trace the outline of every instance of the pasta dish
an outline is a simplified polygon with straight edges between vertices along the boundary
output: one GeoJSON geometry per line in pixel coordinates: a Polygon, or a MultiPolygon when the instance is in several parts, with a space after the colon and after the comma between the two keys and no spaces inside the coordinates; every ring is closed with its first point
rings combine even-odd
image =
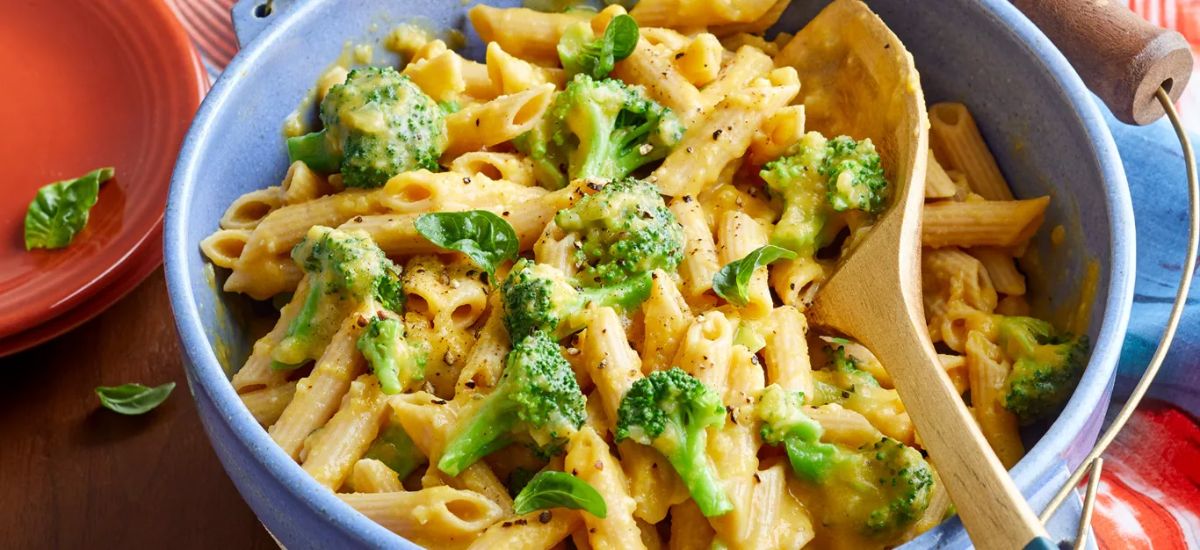
{"type": "MultiPolygon", "coordinates": [[[[470,60],[430,33],[402,26],[385,43],[405,60],[400,66],[333,66],[317,82],[320,127],[287,139],[290,165],[280,184],[247,193],[231,205],[201,249],[224,276],[224,290],[276,305],[278,317],[231,379],[234,389],[271,438],[315,480],[370,519],[415,543],[434,548],[881,548],[899,545],[955,513],[886,369],[864,345],[807,327],[804,311],[824,280],[870,229],[895,192],[893,145],[860,129],[858,119],[888,120],[888,97],[872,97],[865,80],[912,58],[859,0],[837,0],[798,33],[767,34],[790,0],[643,0],[634,7],[554,12],[473,6],[468,19],[487,47],[484,60],[470,60]],[[844,45],[860,27],[882,28],[878,58],[848,57],[844,45]],[[859,94],[831,87],[829,74],[843,85],[864,81],[859,94]]],[[[1017,262],[1041,225],[1050,197],[1015,199],[963,103],[930,105],[931,143],[925,189],[922,274],[927,327],[945,370],[1005,467],[1024,455],[1019,427],[1052,417],[1071,393],[1086,363],[1087,341],[1030,315],[1026,279],[1017,262]]]]}

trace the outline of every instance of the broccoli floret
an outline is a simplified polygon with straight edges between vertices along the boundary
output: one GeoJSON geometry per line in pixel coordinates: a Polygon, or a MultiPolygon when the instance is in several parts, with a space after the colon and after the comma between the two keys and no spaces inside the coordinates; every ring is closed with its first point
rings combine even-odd
{"type": "Polygon", "coordinates": [[[417,468],[427,462],[427,458],[420,451],[405,430],[399,425],[391,424],[381,432],[365,453],[364,458],[379,460],[396,472],[401,480],[405,478],[417,468]]]}
{"type": "Polygon", "coordinates": [[[706,452],[707,438],[706,429],[712,426],[722,426],[725,421],[726,411],[719,394],[677,367],[663,371],[656,371],[634,383],[619,405],[615,436],[617,442],[629,439],[654,448],[664,455],[681,478],[701,511],[707,517],[720,516],[732,510],[733,506],[711,466],[706,452]]]}
{"type": "Polygon", "coordinates": [[[382,392],[390,395],[399,393],[423,380],[427,354],[425,349],[406,340],[404,325],[400,320],[389,317],[372,317],[357,341],[357,346],[370,365],[379,382],[382,392]]]}
{"type": "Polygon", "coordinates": [[[882,538],[892,538],[906,529],[923,514],[928,505],[933,486],[933,471],[918,451],[888,437],[884,437],[874,443],[852,450],[841,447],[826,490],[830,498],[826,501],[841,509],[841,516],[856,523],[864,533],[882,538]]]}
{"type": "Polygon", "coordinates": [[[828,179],[828,202],[835,211],[842,212],[852,209],[870,213],[878,213],[885,204],[887,184],[881,164],[881,159],[870,139],[856,141],[846,136],[838,136],[828,141],[824,159],[819,170],[820,175],[828,179]]]}
{"type": "Polygon", "coordinates": [[[603,307],[614,307],[629,311],[649,297],[651,285],[650,274],[644,274],[630,278],[618,284],[597,288],[577,288],[572,280],[555,267],[522,259],[512,269],[500,288],[504,311],[504,321],[513,342],[536,332],[543,331],[555,338],[561,338],[582,328],[581,314],[591,304],[603,307]]]}
{"type": "Polygon", "coordinates": [[[805,415],[802,408],[804,397],[802,393],[790,393],[775,383],[763,390],[756,408],[756,412],[762,422],[760,434],[765,443],[776,445],[783,444],[793,470],[797,475],[810,481],[820,481],[826,477],[838,451],[833,445],[819,442],[823,430],[819,423],[805,415]]]}
{"type": "Polygon", "coordinates": [[[1056,332],[1049,323],[1032,317],[1000,317],[997,323],[1000,344],[1012,362],[1012,368],[1005,382],[1001,403],[1016,415],[1022,424],[1032,423],[1053,413],[1068,399],[1081,377],[1086,364],[1089,345],[1086,337],[1056,332]]]}
{"type": "Polygon", "coordinates": [[[834,236],[826,231],[827,220],[834,213],[854,209],[874,214],[882,209],[886,201],[887,183],[884,178],[879,156],[870,140],[856,141],[844,135],[828,140],[816,132],[809,132],[794,146],[789,155],[767,163],[760,173],[771,193],[782,198],[783,211],[771,237],[772,244],[793,250],[803,256],[811,257],[822,247],[830,243],[834,236]]]}
{"type": "Polygon", "coordinates": [[[483,457],[512,443],[516,438],[527,436],[539,447],[558,446],[584,423],[586,402],[570,365],[562,356],[557,342],[542,332],[536,332],[516,342],[507,357],[505,370],[495,389],[487,395],[471,416],[463,420],[448,443],[438,463],[438,469],[453,477],[483,457]]]}
{"type": "Polygon", "coordinates": [[[437,170],[439,157],[447,145],[445,118],[445,110],[406,77],[390,67],[366,67],[351,71],[344,83],[333,86],[321,103],[320,114],[324,130],[287,140],[290,161],[302,160],[313,170],[324,173],[341,171],[345,185],[352,187],[379,187],[395,174],[418,169],[437,170]]]}
{"type": "Polygon", "coordinates": [[[613,79],[595,80],[585,74],[578,74],[568,83],[564,91],[557,94],[552,105],[538,126],[513,142],[534,161],[537,178],[542,185],[552,189],[563,188],[568,181],[583,178],[614,179],[624,177],[643,165],[663,158],[682,137],[683,128],[678,119],[671,111],[647,97],[641,89],[613,79]]]}
{"type": "Polygon", "coordinates": [[[343,319],[362,304],[371,304],[370,309],[390,311],[397,314],[402,313],[403,295],[399,269],[368,236],[314,225],[292,251],[292,259],[306,274],[308,289],[300,310],[289,326],[285,336],[273,352],[273,368],[293,368],[318,357],[324,350],[343,319]]]}
{"type": "Polygon", "coordinates": [[[581,199],[574,206],[558,213],[555,218],[557,225],[565,231],[578,234],[580,246],[575,252],[575,261],[580,268],[578,277],[587,285],[611,285],[656,269],[673,272],[682,260],[684,239],[682,226],[667,207],[654,185],[634,177],[609,182],[596,192],[581,199]]]}
{"type": "Polygon", "coordinates": [[[825,497],[824,506],[819,507],[824,515],[822,524],[833,525],[846,523],[871,536],[890,537],[900,533],[919,517],[928,505],[933,482],[932,470],[919,452],[893,439],[882,436],[874,443],[857,448],[821,442],[822,426],[804,413],[802,394],[789,392],[774,384],[765,388],[756,407],[756,412],[763,425],[760,432],[765,443],[784,446],[793,470],[798,478],[814,485],[825,497]]]}

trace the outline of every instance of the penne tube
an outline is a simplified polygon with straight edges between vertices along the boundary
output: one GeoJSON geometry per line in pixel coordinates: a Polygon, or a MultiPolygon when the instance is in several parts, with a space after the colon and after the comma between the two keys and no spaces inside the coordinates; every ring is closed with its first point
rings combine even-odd
{"type": "Polygon", "coordinates": [[[512,549],[540,548],[545,549],[558,548],[558,544],[582,527],[583,523],[581,512],[563,508],[538,511],[492,524],[469,548],[473,550],[512,549]]]}
{"type": "Polygon", "coordinates": [[[690,550],[713,547],[715,532],[694,501],[689,499],[681,503],[672,506],[670,510],[670,535],[668,546],[669,550],[690,550]]]}
{"type": "Polygon", "coordinates": [[[778,463],[773,466],[756,472],[752,498],[749,503],[749,531],[743,546],[749,548],[800,550],[812,540],[815,534],[812,521],[807,510],[788,489],[784,463],[778,463]]]}
{"type": "MultiPolygon", "coordinates": [[[[718,223],[718,252],[720,263],[725,265],[743,258],[752,252],[768,243],[767,231],[754,219],[742,212],[730,210],[724,213],[718,223]]],[[[748,303],[737,308],[738,314],[748,319],[760,319],[770,314],[773,304],[773,300],[768,282],[768,266],[759,266],[753,273],[747,286],[748,303]]]]}
{"type": "Polygon", "coordinates": [[[664,271],[656,270],[652,275],[652,284],[649,298],[642,305],[645,331],[640,352],[643,373],[669,369],[685,333],[692,320],[692,315],[688,305],[679,291],[674,279],[664,271]]]}
{"type": "Polygon", "coordinates": [[[677,69],[690,83],[699,88],[708,84],[717,78],[721,71],[723,56],[725,52],[724,48],[714,35],[707,33],[702,33],[695,36],[686,46],[679,48],[674,56],[674,63],[677,69]]]}
{"type": "Polygon", "coordinates": [[[278,419],[293,397],[296,389],[296,382],[286,382],[279,385],[260,389],[240,394],[239,397],[261,426],[268,427],[278,419]]]}
{"type": "MultiPolygon", "coordinates": [[[[710,111],[725,98],[734,93],[744,90],[754,80],[768,74],[775,66],[771,58],[754,46],[743,46],[738,48],[733,58],[728,65],[722,69],[714,81],[702,90],[700,103],[702,111],[706,113],[710,111]]],[[[765,115],[774,115],[772,110],[765,115]]]]}
{"type": "Polygon", "coordinates": [[[425,479],[426,486],[430,486],[430,481],[476,492],[486,497],[500,507],[506,517],[512,514],[512,500],[506,489],[485,461],[477,461],[454,477],[446,476],[438,470],[436,465],[440,458],[444,447],[460,420],[470,414],[477,403],[472,403],[475,392],[463,393],[451,402],[425,392],[394,395],[389,401],[396,418],[418,448],[429,459],[429,469],[425,479]]]}
{"type": "Polygon", "coordinates": [[[223,268],[232,269],[236,264],[251,237],[252,233],[251,229],[220,229],[201,241],[200,245],[202,253],[215,265],[223,268]]]}
{"type": "Polygon", "coordinates": [[[350,388],[342,405],[320,432],[317,440],[308,452],[301,466],[314,480],[332,490],[337,490],[349,476],[355,464],[374,440],[390,412],[384,396],[374,375],[362,375],[350,384],[350,388]]]}
{"type": "Polygon", "coordinates": [[[969,247],[979,246],[1022,247],[1041,226],[1049,199],[1045,196],[1034,199],[1003,201],[936,202],[924,205],[922,242],[925,246],[934,247],[958,246],[969,247]]]}
{"type": "Polygon", "coordinates": [[[547,13],[525,8],[499,8],[483,5],[476,5],[467,12],[472,25],[484,43],[496,42],[507,52],[521,59],[533,59],[541,63],[554,64],[558,63],[557,46],[560,38],[567,27],[575,23],[588,21],[587,11],[575,10],[562,13],[547,13]]]}
{"type": "Polygon", "coordinates": [[[316,430],[325,425],[334,414],[350,387],[351,381],[365,370],[365,363],[355,344],[361,330],[357,322],[360,313],[353,313],[346,318],[309,375],[299,381],[294,396],[277,421],[269,430],[269,434],[282,450],[294,459],[298,459],[306,438],[316,430]]]}
{"type": "Polygon", "coordinates": [[[713,233],[706,219],[702,205],[689,194],[671,200],[669,207],[683,228],[684,238],[684,258],[679,267],[679,273],[682,284],[680,289],[691,302],[702,295],[711,291],[713,277],[720,268],[713,233]]]}
{"type": "Polygon", "coordinates": [[[449,141],[443,159],[451,159],[469,151],[473,151],[506,142],[532,129],[552,102],[555,89],[555,84],[546,83],[534,86],[522,92],[500,96],[487,102],[468,106],[446,117],[447,134],[449,141]]]}
{"type": "Polygon", "coordinates": [[[565,73],[562,69],[542,67],[516,57],[506,52],[499,43],[492,42],[487,45],[486,56],[486,64],[490,80],[498,87],[500,94],[506,95],[519,93],[547,83],[553,84],[557,89],[561,89],[565,83],[565,73]]]}
{"type": "Polygon", "coordinates": [[[629,346],[624,327],[616,311],[608,307],[599,307],[590,310],[581,350],[585,367],[599,394],[607,418],[616,419],[620,402],[636,380],[642,377],[641,361],[636,352],[629,346]]]}
{"type": "Polygon", "coordinates": [[[220,227],[224,229],[239,229],[246,230],[255,228],[268,214],[284,205],[286,199],[284,191],[278,185],[249,192],[238,197],[226,210],[219,223],[220,227]]]}
{"type": "Polygon", "coordinates": [[[997,292],[1011,296],[1023,296],[1026,292],[1026,281],[1024,276],[1017,268],[1015,259],[1010,251],[1005,249],[992,247],[974,247],[968,252],[977,259],[987,271],[993,285],[997,292]]]}
{"type": "Polygon", "coordinates": [[[628,492],[626,480],[619,463],[610,453],[608,445],[592,428],[585,426],[570,437],[566,452],[564,469],[590,485],[598,491],[606,504],[607,513],[605,518],[599,518],[589,513],[581,513],[587,529],[589,542],[595,548],[645,549],[641,532],[633,514],[636,504],[628,492]]]}
{"type": "Polygon", "coordinates": [[[785,390],[803,392],[806,401],[810,401],[815,394],[814,384],[807,342],[808,325],[805,316],[793,306],[780,306],[771,311],[767,324],[768,329],[765,335],[766,345],[762,351],[765,367],[767,382],[771,384],[778,384],[785,390]]]}
{"type": "Polygon", "coordinates": [[[1024,447],[1020,438],[1017,416],[1003,406],[1001,399],[1005,380],[1011,367],[1004,360],[1000,348],[988,340],[981,332],[973,331],[968,335],[965,352],[971,396],[971,408],[983,434],[1005,468],[1013,468],[1024,454],[1024,447]]]}
{"type": "Polygon", "coordinates": [[[820,424],[823,430],[822,441],[841,444],[852,448],[856,448],[877,442],[883,437],[882,433],[871,424],[862,414],[842,407],[836,404],[830,404],[812,408],[806,408],[805,414],[820,424]]]}
{"type": "Polygon", "coordinates": [[[271,368],[273,351],[285,336],[291,323],[303,306],[303,298],[308,292],[307,281],[302,281],[292,299],[281,309],[279,318],[271,331],[257,340],[253,346],[250,355],[240,369],[232,376],[231,384],[240,395],[267,388],[272,388],[284,384],[290,372],[271,368]]]}
{"type": "Polygon", "coordinates": [[[551,221],[546,227],[543,233],[534,246],[534,257],[537,263],[546,264],[554,267],[569,276],[574,276],[578,268],[575,256],[580,241],[576,233],[567,233],[559,227],[555,222],[551,221]]]}
{"type": "Polygon", "coordinates": [[[801,139],[805,132],[805,111],[803,105],[792,105],[783,108],[770,116],[753,136],[749,149],[749,160],[752,165],[761,165],[786,155],[787,151],[801,139]]]}
{"type": "Polygon", "coordinates": [[[503,321],[503,312],[498,293],[493,292],[489,300],[489,312],[486,320],[465,360],[463,368],[459,375],[457,392],[495,387],[502,372],[505,357],[509,350],[509,337],[503,321]]]}
{"type": "Polygon", "coordinates": [[[677,53],[685,48],[690,44],[692,39],[685,35],[673,29],[662,27],[642,27],[640,30],[640,37],[648,41],[650,45],[659,47],[664,50],[677,53]]]}
{"type": "Polygon", "coordinates": [[[649,97],[672,110],[680,119],[686,127],[690,127],[701,113],[701,94],[697,89],[675,66],[672,58],[673,50],[653,45],[644,38],[639,40],[637,47],[630,56],[616,64],[612,76],[632,85],[642,86],[649,97]]]}
{"type": "Polygon", "coordinates": [[[969,110],[963,104],[943,102],[932,105],[928,108],[930,141],[939,159],[945,161],[949,167],[964,173],[973,191],[989,200],[998,201],[1011,201],[1014,197],[995,160],[988,148],[969,110]]]}
{"type": "Polygon", "coordinates": [[[733,340],[736,330],[736,322],[731,321],[722,311],[712,310],[697,316],[687,331],[674,360],[674,365],[694,376],[710,388],[724,396],[729,388],[728,382],[733,340]]]}
{"type": "Polygon", "coordinates": [[[255,299],[264,300],[278,293],[293,290],[299,281],[301,273],[288,256],[294,246],[302,240],[311,227],[318,225],[335,227],[356,216],[385,212],[381,200],[383,193],[379,191],[344,191],[339,193],[297,204],[285,206],[271,212],[255,227],[224,286],[224,291],[245,293],[255,299]]]}
{"type": "Polygon", "coordinates": [[[955,198],[959,192],[959,188],[939,163],[931,149],[928,156],[925,191],[925,199],[944,199],[955,198]]]}
{"type": "Polygon", "coordinates": [[[762,33],[776,24],[793,0],[776,0],[762,15],[751,21],[742,23],[733,23],[717,25],[709,30],[719,36],[726,36],[739,33],[762,33]]]}
{"type": "Polygon", "coordinates": [[[452,50],[446,50],[438,54],[427,58],[414,60],[405,67],[402,74],[408,77],[424,92],[437,102],[456,102],[467,89],[467,83],[464,73],[465,60],[452,50]]]}
{"type": "Polygon", "coordinates": [[[356,461],[346,482],[349,492],[360,493],[381,493],[396,492],[405,490],[396,472],[392,470],[384,463],[375,459],[364,458],[356,461]]]}
{"type": "Polygon", "coordinates": [[[753,87],[731,94],[721,101],[707,117],[689,128],[680,142],[652,175],[661,192],[669,196],[694,195],[717,182],[721,172],[729,163],[744,156],[756,131],[772,113],[788,104],[799,92],[799,82],[795,70],[790,68],[772,70],[771,80],[776,85],[753,87]]]}
{"type": "Polygon", "coordinates": [[[630,13],[641,26],[651,26],[681,28],[712,26],[733,23],[743,23],[755,21],[763,16],[776,5],[777,0],[643,0],[638,2],[630,13]]]}
{"type": "Polygon", "coordinates": [[[754,403],[764,386],[764,374],[755,357],[742,346],[735,346],[731,354],[729,377],[724,394],[724,400],[731,419],[718,429],[710,430],[707,449],[718,477],[722,481],[725,491],[733,505],[733,510],[720,516],[708,518],[721,540],[736,547],[754,548],[750,543],[753,531],[752,516],[758,466],[757,450],[761,444],[755,425],[754,403]]]}
{"type": "Polygon", "coordinates": [[[946,354],[938,354],[939,360],[959,395],[964,394],[969,388],[968,370],[965,357],[960,355],[946,354]]]}
{"type": "Polygon", "coordinates": [[[535,186],[532,161],[520,155],[487,151],[477,151],[465,153],[454,159],[449,166],[450,171],[464,174],[472,177],[480,175],[492,180],[503,180],[524,186],[535,186]]]}
{"type": "Polygon", "coordinates": [[[360,493],[338,494],[340,499],[373,521],[419,545],[435,548],[463,548],[473,542],[490,526],[504,517],[504,512],[488,499],[474,492],[444,487],[435,487],[412,492],[360,493]]]}

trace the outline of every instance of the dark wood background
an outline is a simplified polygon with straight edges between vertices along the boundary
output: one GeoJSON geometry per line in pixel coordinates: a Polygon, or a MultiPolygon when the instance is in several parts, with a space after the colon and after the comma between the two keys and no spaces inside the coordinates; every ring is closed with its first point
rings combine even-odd
{"type": "Polygon", "coordinates": [[[226,476],[202,428],[186,382],[161,268],[113,308],[72,332],[26,352],[0,359],[0,514],[0,548],[277,548],[226,476]],[[175,380],[177,387],[163,406],[141,417],[126,417],[100,408],[93,388],[132,382],[155,385],[175,380]]]}

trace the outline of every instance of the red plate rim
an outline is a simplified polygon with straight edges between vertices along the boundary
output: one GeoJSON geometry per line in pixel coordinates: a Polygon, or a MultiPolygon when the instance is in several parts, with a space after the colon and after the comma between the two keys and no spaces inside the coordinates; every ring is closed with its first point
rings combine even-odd
{"type": "MultiPolygon", "coordinates": [[[[93,268],[75,269],[78,285],[68,287],[63,294],[39,297],[35,294],[29,294],[30,307],[14,307],[0,316],[0,356],[16,352],[42,342],[73,328],[97,315],[132,290],[162,262],[161,235],[164,213],[161,208],[155,213],[142,206],[140,211],[151,215],[137,215],[120,223],[127,224],[121,231],[129,235],[120,242],[105,244],[122,246],[123,252],[107,253],[111,261],[93,268]]],[[[177,106],[190,108],[194,112],[209,87],[207,73],[194,47],[175,15],[163,1],[139,3],[136,8],[140,13],[139,26],[154,25],[155,38],[141,46],[142,50],[169,48],[176,53],[163,54],[159,59],[174,65],[187,58],[187,65],[165,77],[178,81],[177,106]]],[[[165,200],[171,170],[177,153],[176,149],[163,151],[164,163],[152,163],[150,171],[162,171],[162,165],[167,164],[165,177],[144,177],[131,180],[139,183],[150,182],[156,195],[161,192],[165,200]]],[[[153,66],[134,57],[133,62],[140,62],[145,70],[154,70],[153,66]]],[[[179,117],[180,110],[168,108],[165,112],[172,117],[179,117]]],[[[179,137],[181,142],[188,122],[184,121],[179,137]]],[[[137,193],[138,189],[130,187],[121,193],[137,193]]],[[[117,166],[117,182],[121,181],[121,167],[117,166]]],[[[15,286],[11,291],[22,292],[23,286],[15,286]]],[[[161,114],[151,120],[162,122],[161,114]]],[[[54,253],[71,254],[70,249],[54,253]]]]}

